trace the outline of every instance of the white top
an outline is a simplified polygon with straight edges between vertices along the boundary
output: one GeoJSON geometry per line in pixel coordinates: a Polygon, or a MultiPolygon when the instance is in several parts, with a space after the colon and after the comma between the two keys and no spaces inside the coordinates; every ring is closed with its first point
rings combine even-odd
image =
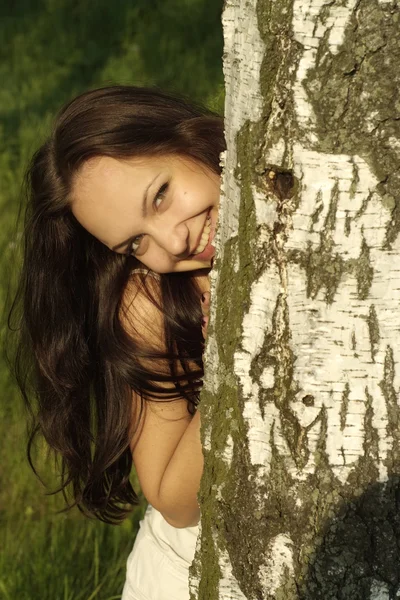
{"type": "Polygon", "coordinates": [[[159,547],[162,552],[168,555],[171,560],[176,564],[187,570],[191,564],[194,558],[196,543],[199,531],[199,525],[192,527],[180,528],[176,528],[169,524],[164,518],[161,513],[149,504],[146,511],[144,518],[140,523],[140,530],[146,535],[152,538],[159,547]]]}
{"type": "Polygon", "coordinates": [[[139,523],[140,527],[132,550],[127,561],[126,579],[121,600],[189,600],[189,569],[194,557],[197,539],[200,529],[199,525],[192,527],[178,529],[170,525],[156,509],[149,504],[143,519],[139,523]]]}

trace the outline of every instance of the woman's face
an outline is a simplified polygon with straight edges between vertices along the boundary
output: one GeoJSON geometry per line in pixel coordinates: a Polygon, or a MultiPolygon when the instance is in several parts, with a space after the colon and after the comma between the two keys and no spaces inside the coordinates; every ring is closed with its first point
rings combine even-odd
{"type": "Polygon", "coordinates": [[[146,266],[159,273],[190,271],[210,267],[215,250],[210,242],[214,236],[220,192],[220,176],[201,164],[189,159],[175,155],[171,156],[119,159],[100,157],[91,159],[84,164],[76,178],[72,192],[72,211],[80,224],[100,241],[116,252],[123,254],[133,254],[146,266]]]}

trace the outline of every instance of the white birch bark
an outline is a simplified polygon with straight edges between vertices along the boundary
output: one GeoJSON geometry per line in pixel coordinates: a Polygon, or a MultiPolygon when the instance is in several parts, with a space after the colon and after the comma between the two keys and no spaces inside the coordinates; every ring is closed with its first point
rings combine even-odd
{"type": "Polygon", "coordinates": [[[302,599],[380,600],[400,597],[400,521],[399,514],[400,428],[400,98],[399,94],[400,22],[397,0],[226,0],[223,17],[225,43],[224,68],[226,87],[226,151],[217,239],[217,257],[212,274],[212,308],[205,362],[205,391],[201,400],[205,470],[199,497],[202,510],[201,534],[190,578],[191,597],[201,600],[302,599]]]}

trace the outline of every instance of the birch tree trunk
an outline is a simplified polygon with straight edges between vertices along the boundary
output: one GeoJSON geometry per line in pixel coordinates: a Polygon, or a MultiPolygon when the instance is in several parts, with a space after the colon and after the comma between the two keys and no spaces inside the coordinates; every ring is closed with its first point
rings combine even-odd
{"type": "Polygon", "coordinates": [[[226,0],[224,13],[227,151],[225,157],[216,260],[212,275],[212,308],[205,362],[206,374],[201,406],[205,469],[199,496],[202,518],[195,560],[190,571],[190,593],[195,600],[315,600],[385,600],[400,598],[400,182],[400,25],[398,0],[226,0]]]}

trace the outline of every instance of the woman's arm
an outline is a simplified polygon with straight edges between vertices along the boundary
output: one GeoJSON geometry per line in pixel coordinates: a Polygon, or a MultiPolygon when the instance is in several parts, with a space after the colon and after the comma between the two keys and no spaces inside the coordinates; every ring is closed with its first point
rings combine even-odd
{"type": "Polygon", "coordinates": [[[146,401],[144,417],[141,421],[141,425],[131,442],[133,460],[139,481],[144,495],[150,504],[159,511],[170,524],[178,528],[196,525],[200,514],[197,502],[197,495],[203,467],[203,459],[200,438],[200,415],[198,411],[192,418],[188,413],[186,400],[178,399],[171,402],[152,402],[146,401]]]}
{"type": "MultiPolygon", "coordinates": [[[[149,503],[162,513],[167,522],[178,528],[193,526],[197,524],[200,514],[197,502],[197,495],[203,468],[203,457],[200,436],[200,415],[198,411],[193,417],[188,413],[186,400],[182,398],[167,402],[161,398],[155,402],[146,400],[140,425],[131,441],[131,446],[134,464],[142,490],[149,503]]],[[[139,292],[126,299],[123,321],[131,334],[142,337],[143,343],[150,342],[162,346],[163,317],[158,310],[145,295],[139,292]],[[140,323],[140,327],[132,327],[136,323],[140,323]],[[135,323],[129,318],[134,315],[135,323]]],[[[138,416],[139,398],[133,392],[133,424],[137,424],[138,416]]]]}
{"type": "Polygon", "coordinates": [[[203,470],[204,461],[200,436],[200,412],[197,411],[182,436],[166,468],[162,478],[159,493],[159,502],[163,509],[162,513],[165,519],[172,525],[179,528],[196,526],[200,517],[200,511],[197,501],[197,495],[203,470]]]}
{"type": "MultiPolygon", "coordinates": [[[[181,438],[166,468],[161,482],[159,495],[161,503],[171,507],[168,516],[168,522],[176,527],[190,527],[196,525],[200,518],[200,509],[197,502],[197,497],[204,466],[204,462],[200,434],[201,421],[199,411],[197,411],[181,438]],[[182,478],[182,473],[186,474],[182,478]]],[[[201,304],[203,317],[202,326],[202,332],[206,339],[208,326],[210,297],[208,280],[203,283],[203,292],[201,304]]]]}

